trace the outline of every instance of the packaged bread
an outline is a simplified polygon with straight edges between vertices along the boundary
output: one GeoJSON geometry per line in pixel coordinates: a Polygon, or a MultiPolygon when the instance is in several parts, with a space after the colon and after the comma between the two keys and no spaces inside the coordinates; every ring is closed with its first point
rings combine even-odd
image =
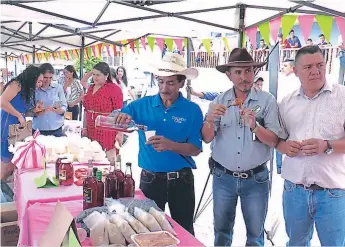
{"type": "Polygon", "coordinates": [[[116,225],[120,230],[122,234],[125,238],[128,243],[133,243],[133,241],[131,238],[132,235],[136,234],[127,221],[122,218],[119,214],[114,214],[110,216],[110,222],[116,225]]]}
{"type": "Polygon", "coordinates": [[[94,221],[92,227],[88,229],[90,229],[90,241],[93,247],[94,246],[105,246],[109,245],[109,241],[108,234],[106,226],[107,220],[106,214],[105,213],[99,214],[101,213],[97,213],[100,215],[96,218],[98,219],[93,218],[94,221]]]}
{"type": "Polygon", "coordinates": [[[132,216],[132,215],[127,212],[123,212],[119,214],[129,223],[133,230],[137,233],[146,233],[150,232],[144,225],[132,216]]]}
{"type": "Polygon", "coordinates": [[[115,224],[109,222],[111,221],[107,220],[106,227],[109,240],[109,243],[112,244],[117,244],[126,245],[126,243],[125,239],[120,230],[115,224]]]}
{"type": "Polygon", "coordinates": [[[152,232],[160,231],[162,230],[159,224],[155,218],[150,214],[143,210],[137,207],[135,207],[134,210],[134,215],[137,220],[138,220],[147,228],[152,232]]]}
{"type": "Polygon", "coordinates": [[[161,212],[152,207],[149,209],[149,213],[156,219],[163,231],[167,231],[174,235],[175,236],[177,235],[173,228],[172,227],[169,222],[166,218],[164,212],[161,212]]]}

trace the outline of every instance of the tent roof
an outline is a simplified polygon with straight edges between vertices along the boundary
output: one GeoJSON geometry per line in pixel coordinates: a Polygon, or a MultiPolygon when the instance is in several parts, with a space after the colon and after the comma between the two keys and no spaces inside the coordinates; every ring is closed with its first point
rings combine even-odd
{"type": "Polygon", "coordinates": [[[85,46],[91,43],[102,42],[113,43],[118,40],[136,38],[148,33],[178,37],[207,37],[211,32],[228,33],[239,31],[239,9],[241,4],[246,6],[245,21],[245,27],[265,21],[282,13],[313,14],[336,15],[345,17],[345,6],[342,0],[321,0],[309,1],[267,0],[258,6],[258,0],[183,0],[165,1],[153,0],[143,2],[151,2],[156,4],[142,6],[134,3],[144,1],[140,0],[37,0],[13,0],[9,1],[1,1],[1,40],[2,52],[32,52],[32,45],[41,48],[45,51],[81,47],[81,35],[85,36],[85,46]],[[30,40],[30,30],[28,20],[32,23],[31,27],[32,31],[30,40]]]}

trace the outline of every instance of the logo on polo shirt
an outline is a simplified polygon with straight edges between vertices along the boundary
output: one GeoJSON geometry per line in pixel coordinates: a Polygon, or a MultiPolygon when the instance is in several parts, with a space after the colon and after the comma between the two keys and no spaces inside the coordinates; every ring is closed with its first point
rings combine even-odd
{"type": "Polygon", "coordinates": [[[176,123],[182,124],[181,123],[186,121],[186,119],[181,117],[172,116],[173,121],[176,123]]]}

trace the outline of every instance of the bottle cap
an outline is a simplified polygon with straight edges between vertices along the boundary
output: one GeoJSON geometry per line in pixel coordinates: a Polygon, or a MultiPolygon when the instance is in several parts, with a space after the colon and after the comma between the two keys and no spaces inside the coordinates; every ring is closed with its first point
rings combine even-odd
{"type": "Polygon", "coordinates": [[[103,180],[102,179],[102,171],[100,170],[99,169],[96,173],[96,179],[99,181],[103,180]]]}
{"type": "Polygon", "coordinates": [[[98,170],[95,166],[93,169],[93,175],[96,176],[98,170]]]}
{"type": "Polygon", "coordinates": [[[127,162],[126,165],[127,166],[131,166],[133,164],[131,162],[127,162]]]}

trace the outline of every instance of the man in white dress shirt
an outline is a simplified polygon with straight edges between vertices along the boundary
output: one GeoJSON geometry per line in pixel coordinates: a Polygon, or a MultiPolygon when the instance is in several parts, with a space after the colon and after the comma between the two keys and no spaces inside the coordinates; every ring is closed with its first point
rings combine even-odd
{"type": "Polygon", "coordinates": [[[283,196],[283,206],[286,229],[289,239],[288,246],[308,246],[312,237],[315,223],[316,230],[322,246],[345,246],[345,87],[338,84],[332,84],[326,81],[326,68],[324,59],[321,49],[317,46],[308,46],[300,49],[296,54],[294,71],[301,83],[301,88],[284,98],[279,105],[281,123],[285,132],[280,136],[284,138],[280,141],[276,149],[287,155],[282,165],[282,176],[285,180],[283,196]]]}

